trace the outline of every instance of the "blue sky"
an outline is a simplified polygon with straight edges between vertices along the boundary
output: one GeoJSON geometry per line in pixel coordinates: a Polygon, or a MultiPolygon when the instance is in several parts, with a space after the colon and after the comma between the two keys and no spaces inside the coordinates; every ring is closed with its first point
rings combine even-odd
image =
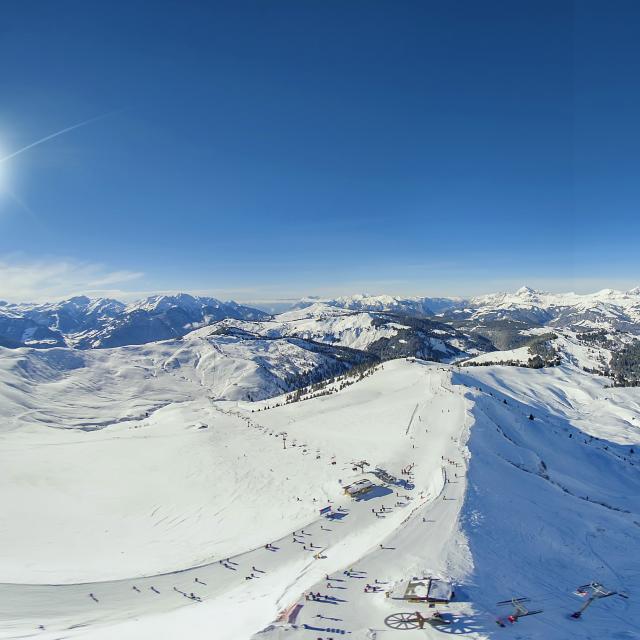
{"type": "Polygon", "coordinates": [[[0,162],[0,298],[53,297],[83,290],[127,295],[160,290],[200,291],[245,300],[357,292],[412,294],[470,294],[528,285],[552,290],[626,288],[640,284],[638,201],[639,91],[640,61],[635,32],[640,10],[633,2],[445,2],[269,1],[214,3],[63,2],[23,2],[4,7],[0,35],[0,159],[60,130],[94,117],[98,119],[0,162]]]}

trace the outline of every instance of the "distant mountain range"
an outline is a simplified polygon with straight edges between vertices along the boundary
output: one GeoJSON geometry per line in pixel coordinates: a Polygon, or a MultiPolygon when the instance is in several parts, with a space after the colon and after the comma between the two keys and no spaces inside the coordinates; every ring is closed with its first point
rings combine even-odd
{"type": "Polygon", "coordinates": [[[554,326],[588,330],[593,329],[619,330],[640,333],[640,287],[625,292],[607,289],[591,294],[556,294],[541,292],[525,286],[512,293],[497,293],[465,299],[461,298],[401,297],[383,295],[379,296],[359,295],[329,299],[310,298],[301,300],[296,306],[300,308],[321,302],[328,305],[342,308],[372,311],[387,311],[409,315],[421,315],[435,317],[444,321],[464,322],[469,326],[481,326],[488,323],[511,322],[534,326],[554,326]]]}
{"type": "Polygon", "coordinates": [[[518,366],[555,366],[562,362],[597,375],[610,376],[616,385],[640,385],[640,288],[625,292],[605,290],[589,295],[543,293],[524,287],[513,293],[500,293],[468,299],[444,298],[410,298],[360,295],[323,300],[307,297],[284,313],[272,314],[234,302],[185,294],[154,296],[129,304],[111,299],[92,299],[82,296],[48,304],[0,304],[0,352],[15,365],[18,378],[40,375],[48,366],[54,372],[100,363],[108,369],[111,358],[118,362],[139,361],[141,367],[169,371],[178,379],[211,386],[217,398],[250,399],[270,397],[342,374],[351,369],[403,357],[483,366],[497,361],[518,366]]]}
{"type": "Polygon", "coordinates": [[[461,298],[411,297],[402,297],[387,295],[377,295],[357,294],[350,296],[345,296],[331,299],[315,297],[303,298],[295,304],[292,308],[304,308],[313,304],[322,303],[340,308],[363,311],[387,311],[411,315],[420,315],[431,316],[466,303],[467,301],[461,298]]]}
{"type": "Polygon", "coordinates": [[[193,330],[226,318],[257,320],[270,317],[265,312],[232,302],[223,302],[214,298],[179,294],[170,296],[153,296],[128,305],[113,299],[92,299],[82,296],[56,303],[34,304],[12,304],[0,302],[0,345],[12,347],[27,346],[42,348],[57,346],[71,346],[82,349],[93,348],[103,348],[146,343],[180,337],[193,330]]]}
{"type": "Polygon", "coordinates": [[[398,354],[405,355],[452,357],[458,352],[475,353],[518,346],[522,331],[534,327],[566,328],[581,331],[602,330],[640,335],[640,287],[624,292],[606,289],[593,294],[551,294],[523,287],[513,293],[498,293],[466,299],[451,298],[354,295],[331,299],[305,298],[296,303],[292,310],[276,315],[234,302],[185,294],[153,296],[130,304],[107,298],[92,299],[82,296],[55,303],[35,304],[0,302],[0,346],[12,348],[27,346],[39,348],[66,346],[81,349],[109,348],[179,338],[197,329],[213,326],[217,333],[242,332],[246,335],[303,337],[314,341],[370,351],[388,351],[392,337],[398,354]]]}

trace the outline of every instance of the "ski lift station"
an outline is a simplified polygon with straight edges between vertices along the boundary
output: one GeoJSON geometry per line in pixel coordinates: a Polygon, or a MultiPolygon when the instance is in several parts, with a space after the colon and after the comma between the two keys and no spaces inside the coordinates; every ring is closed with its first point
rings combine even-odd
{"type": "Polygon", "coordinates": [[[357,497],[373,489],[374,485],[370,480],[365,478],[352,483],[344,488],[345,494],[353,497],[357,497]]]}
{"type": "Polygon", "coordinates": [[[424,602],[445,604],[450,602],[453,598],[454,594],[452,583],[441,579],[428,577],[424,578],[416,578],[400,583],[394,591],[392,598],[406,600],[412,602],[424,602]]]}

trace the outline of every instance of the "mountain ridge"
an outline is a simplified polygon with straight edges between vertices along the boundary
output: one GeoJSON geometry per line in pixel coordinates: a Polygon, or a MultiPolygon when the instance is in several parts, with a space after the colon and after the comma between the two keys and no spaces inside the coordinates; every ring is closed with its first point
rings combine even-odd
{"type": "Polygon", "coordinates": [[[83,349],[111,347],[138,344],[179,337],[196,328],[227,317],[242,319],[263,319],[270,316],[264,312],[232,301],[225,302],[209,297],[200,297],[182,293],[175,295],[155,295],[127,304],[108,298],[89,298],[85,296],[77,296],[56,303],[5,303],[0,306],[0,337],[19,345],[46,348],[54,346],[71,346],[83,349]]]}
{"type": "MultiPolygon", "coordinates": [[[[563,293],[550,293],[524,286],[513,292],[499,292],[470,298],[450,297],[430,297],[357,294],[332,298],[309,297],[300,299],[290,310],[275,315],[234,301],[222,301],[216,298],[185,293],[152,295],[137,301],[126,303],[110,298],[93,298],[78,296],[52,303],[16,303],[0,302],[0,337],[4,345],[43,348],[55,346],[69,346],[81,349],[104,348],[146,343],[182,337],[191,331],[226,320],[265,322],[276,317],[285,323],[295,311],[312,315],[312,321],[321,322],[326,315],[337,309],[354,313],[394,314],[401,318],[424,318],[445,324],[467,335],[476,334],[491,338],[497,331],[522,330],[534,327],[567,328],[578,331],[602,330],[640,335],[640,286],[624,291],[605,289],[589,294],[563,293]]],[[[495,345],[498,349],[514,346],[503,340],[495,345]]]]}

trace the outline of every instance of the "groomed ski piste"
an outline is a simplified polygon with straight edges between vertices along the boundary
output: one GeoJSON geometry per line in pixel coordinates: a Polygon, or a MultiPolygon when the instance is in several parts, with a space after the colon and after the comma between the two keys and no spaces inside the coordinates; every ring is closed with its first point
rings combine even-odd
{"type": "MultiPolygon", "coordinates": [[[[640,638],[640,450],[640,391],[608,388],[607,381],[568,365],[540,370],[500,366],[466,368],[404,359],[386,362],[374,374],[332,394],[284,405],[284,396],[256,403],[212,400],[205,382],[158,367],[148,376],[126,351],[111,350],[110,367],[116,372],[108,382],[84,376],[78,363],[60,363],[57,377],[31,382],[54,405],[59,391],[76,410],[35,420],[33,408],[12,414],[11,427],[0,433],[0,638],[177,639],[237,640],[446,637],[570,640],[640,638]],[[402,599],[408,580],[432,577],[453,583],[453,601],[431,607],[402,599]],[[621,594],[595,601],[578,620],[569,616],[586,602],[575,589],[594,580],[621,594]],[[508,622],[509,609],[496,603],[526,597],[527,608],[543,612],[508,622]],[[368,478],[374,489],[354,498],[344,492],[345,485],[368,478]],[[419,628],[415,611],[428,618],[438,611],[448,624],[419,628]],[[131,416],[115,419],[117,395],[126,396],[131,416]],[[83,428],[83,405],[98,428],[83,428]]],[[[3,368],[3,402],[14,407],[17,394],[26,393],[3,368]]]]}

